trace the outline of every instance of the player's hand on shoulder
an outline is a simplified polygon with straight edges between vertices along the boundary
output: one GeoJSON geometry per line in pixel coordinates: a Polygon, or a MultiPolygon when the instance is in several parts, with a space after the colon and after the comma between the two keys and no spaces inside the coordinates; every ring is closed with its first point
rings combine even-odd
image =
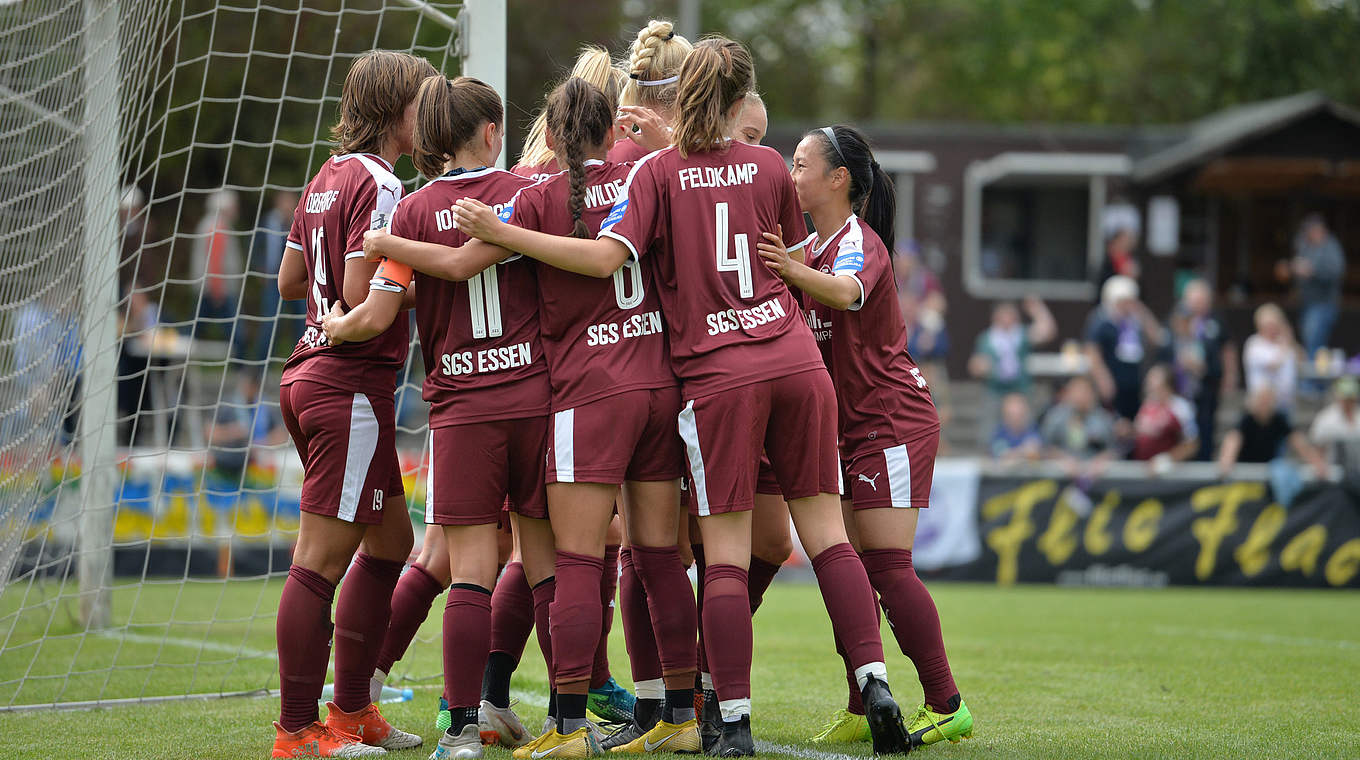
{"type": "Polygon", "coordinates": [[[493,239],[497,227],[501,222],[491,207],[474,198],[466,197],[457,201],[452,209],[456,228],[468,235],[489,242],[497,242],[493,239]]]}
{"type": "Polygon", "coordinates": [[[789,268],[795,263],[792,259],[783,242],[782,233],[782,226],[777,226],[778,233],[762,232],[762,241],[757,242],[757,249],[765,264],[769,269],[781,277],[785,276],[789,268]]]}
{"type": "Polygon", "coordinates": [[[344,315],[341,305],[337,302],[332,305],[329,313],[321,316],[321,328],[326,337],[328,344],[334,346],[341,345],[345,341],[333,333],[336,329],[336,320],[344,315]]]}
{"type": "Polygon", "coordinates": [[[365,260],[369,262],[376,262],[381,260],[384,256],[383,249],[383,245],[389,235],[386,229],[375,229],[364,232],[363,249],[365,260]]]}

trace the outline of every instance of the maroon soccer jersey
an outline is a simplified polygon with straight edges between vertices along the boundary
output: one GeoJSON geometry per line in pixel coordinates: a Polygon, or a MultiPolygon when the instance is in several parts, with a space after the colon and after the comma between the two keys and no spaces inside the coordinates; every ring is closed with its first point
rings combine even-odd
{"type": "Polygon", "coordinates": [[[555,159],[536,166],[526,166],[522,164],[517,164],[509,170],[510,172],[518,176],[537,182],[560,171],[555,159]]]}
{"type": "Polygon", "coordinates": [[[397,372],[403,367],[409,346],[408,321],[399,318],[386,331],[366,341],[332,346],[326,344],[319,320],[338,302],[348,311],[356,305],[343,301],[344,266],[349,259],[363,257],[363,234],[368,230],[384,227],[403,191],[400,181],[392,174],[392,167],[381,158],[371,154],[349,154],[329,158],[303,192],[286,245],[304,253],[308,274],[306,329],[284,367],[281,381],[284,385],[303,378],[343,390],[394,394],[397,372]]]}
{"type": "MultiPolygon", "coordinates": [[[[632,259],[607,279],[583,276],[545,265],[538,266],[541,335],[550,370],[554,411],[569,409],[618,393],[677,384],[670,365],[658,296],[649,269],[632,259]]],[[[564,171],[541,183],[522,189],[513,201],[511,224],[556,235],[570,235],[574,226],[568,207],[570,176],[564,171]]],[[[593,235],[621,193],[631,165],[587,161],[583,221],[593,235]]]]}
{"type": "Polygon", "coordinates": [[[649,152],[628,137],[623,137],[615,142],[608,152],[606,159],[612,163],[624,163],[637,161],[646,156],[649,152]]]}
{"type": "Polygon", "coordinates": [[[807,265],[824,273],[853,276],[860,285],[861,298],[846,311],[837,311],[804,295],[808,323],[819,342],[828,347],[828,364],[838,397],[842,455],[844,460],[912,441],[939,429],[939,420],[927,384],[906,348],[906,330],[898,302],[890,254],[877,234],[854,214],[822,243],[815,235],[810,238],[807,265]]]}
{"type": "MultiPolygon", "coordinates": [[[[539,335],[537,286],[534,261],[515,254],[460,283],[416,273],[416,320],[427,374],[422,397],[431,404],[430,427],[546,415],[549,410],[549,383],[539,335]]],[[[391,234],[456,247],[468,242],[468,237],[455,227],[450,209],[459,198],[474,197],[492,207],[505,219],[513,195],[532,182],[500,169],[487,168],[444,175],[403,199],[392,215],[391,234]]]]}
{"type": "Polygon", "coordinates": [[[789,249],[799,249],[807,234],[791,177],[780,154],[770,148],[729,141],[725,147],[682,157],[674,147],[650,154],[635,165],[600,234],[619,240],[653,268],[668,332],[674,368],[684,384],[684,397],[693,398],[755,382],[822,367],[823,362],[796,300],[782,280],[761,263],[756,247],[762,233],[781,227],[789,249]]]}

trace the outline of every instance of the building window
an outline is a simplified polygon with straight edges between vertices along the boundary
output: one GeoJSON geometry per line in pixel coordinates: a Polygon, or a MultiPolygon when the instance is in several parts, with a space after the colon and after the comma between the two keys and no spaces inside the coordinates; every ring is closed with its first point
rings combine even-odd
{"type": "Polygon", "coordinates": [[[1095,297],[1095,274],[1100,267],[1102,252],[1101,216],[1105,203],[1107,177],[1127,175],[1129,159],[1119,154],[1004,153],[985,161],[973,162],[964,174],[964,284],[971,295],[987,298],[1018,298],[1031,293],[1053,299],[1089,300],[1095,297]]]}

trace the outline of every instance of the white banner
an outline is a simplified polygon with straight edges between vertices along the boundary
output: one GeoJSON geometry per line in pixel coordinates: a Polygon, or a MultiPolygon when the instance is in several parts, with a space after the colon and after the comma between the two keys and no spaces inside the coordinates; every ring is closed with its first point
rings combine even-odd
{"type": "Polygon", "coordinates": [[[921,510],[912,554],[914,566],[927,570],[966,564],[977,560],[981,555],[981,545],[977,525],[977,498],[981,467],[976,459],[936,459],[929,508],[921,510]]]}

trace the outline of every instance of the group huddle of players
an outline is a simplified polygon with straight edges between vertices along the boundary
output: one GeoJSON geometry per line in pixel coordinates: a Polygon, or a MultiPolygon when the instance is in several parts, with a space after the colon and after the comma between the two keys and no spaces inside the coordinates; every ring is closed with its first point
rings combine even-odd
{"type": "Polygon", "coordinates": [[[607,752],[751,755],[752,614],[790,548],[790,517],[812,563],[846,668],[849,701],[814,741],[871,741],[878,755],[971,736],[973,720],[952,679],[935,606],[910,561],[918,510],[927,506],[940,426],[926,383],[910,358],[892,270],[894,190],[859,131],[842,125],[811,130],[788,165],[778,152],[759,145],[766,123],[748,50],[719,36],[692,45],[663,21],[651,21],[619,66],[601,49],[585,48],[571,76],[550,92],[513,171],[494,169],[504,141],[502,96],[474,78],[446,79],[419,57],[377,50],[356,59],[344,83],[333,151],[302,194],[278,277],[281,295],[308,300],[307,328],[281,375],[280,406],[304,467],[301,527],[277,617],[281,705],[272,757],[364,757],[421,745],[422,738],[389,725],[374,702],[438,595],[448,590],[442,629],[444,681],[433,760],[482,757],[484,744],[512,746],[516,758],[585,757],[607,752]],[[424,546],[408,568],[413,539],[395,448],[394,388],[409,345],[407,309],[413,309],[425,366],[430,435],[424,546]],[[549,719],[536,737],[512,710],[509,679],[535,626],[550,678],[549,719]],[[905,716],[889,690],[879,629],[880,606],[921,680],[924,701],[905,716]],[[613,681],[605,654],[617,586],[636,698],[613,681]],[[407,153],[428,183],[405,197],[393,164],[407,153]],[[325,723],[316,719],[333,643],[335,686],[325,723]],[[698,599],[686,572],[697,563],[698,599]]]}

